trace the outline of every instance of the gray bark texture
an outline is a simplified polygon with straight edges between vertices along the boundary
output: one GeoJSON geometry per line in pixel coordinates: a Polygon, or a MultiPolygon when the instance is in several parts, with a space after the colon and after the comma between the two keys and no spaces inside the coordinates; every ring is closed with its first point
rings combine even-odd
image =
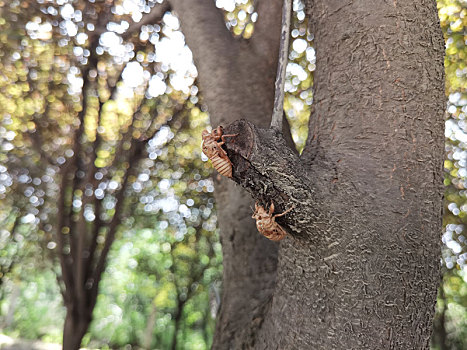
{"type": "Polygon", "coordinates": [[[251,218],[251,197],[229,180],[221,180],[215,189],[224,256],[223,294],[213,349],[428,349],[439,277],[440,239],[441,232],[444,88],[443,58],[444,48],[435,2],[426,0],[402,1],[352,1],[318,0],[306,2],[317,53],[317,68],[314,78],[314,111],[310,118],[308,142],[301,157],[289,148],[279,132],[267,128],[273,105],[274,84],[280,35],[281,1],[258,1],[258,20],[251,40],[234,39],[227,30],[221,14],[212,1],[170,0],[172,7],[180,19],[187,43],[192,50],[199,73],[199,83],[209,110],[213,126],[224,125],[226,133],[240,133],[225,146],[233,165],[233,179],[264,206],[274,201],[277,214],[293,206],[292,212],[276,221],[290,233],[280,244],[270,242],[259,235],[251,218]]]}

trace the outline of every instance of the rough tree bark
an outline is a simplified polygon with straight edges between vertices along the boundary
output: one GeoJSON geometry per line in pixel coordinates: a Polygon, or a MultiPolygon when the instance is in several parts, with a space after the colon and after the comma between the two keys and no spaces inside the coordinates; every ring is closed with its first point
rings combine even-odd
{"type": "Polygon", "coordinates": [[[310,134],[301,158],[289,149],[278,132],[261,128],[268,124],[272,107],[280,27],[281,1],[260,1],[257,10],[259,18],[251,40],[238,40],[231,37],[213,1],[170,0],[172,7],[178,15],[199,71],[199,80],[214,126],[246,118],[230,125],[225,132],[239,132],[240,136],[226,145],[234,166],[234,179],[265,205],[274,200],[277,213],[295,205],[291,214],[277,220],[291,233],[280,245],[263,240],[254,228],[248,196],[231,182],[222,181],[215,187],[224,256],[224,272],[222,304],[213,345],[214,349],[428,349],[439,277],[440,234],[441,230],[444,86],[443,65],[443,42],[434,1],[337,1],[321,0],[307,1],[307,11],[315,38],[317,54],[314,94],[314,111],[310,119],[310,134]]]}

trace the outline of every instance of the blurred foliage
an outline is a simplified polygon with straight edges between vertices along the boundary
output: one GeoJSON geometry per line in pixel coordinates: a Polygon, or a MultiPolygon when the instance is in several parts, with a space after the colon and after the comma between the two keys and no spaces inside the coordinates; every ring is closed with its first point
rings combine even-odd
{"type": "Polygon", "coordinates": [[[61,342],[62,332],[61,328],[65,314],[62,304],[59,290],[54,273],[49,270],[36,270],[31,269],[34,273],[21,275],[21,280],[16,279],[7,285],[5,292],[16,297],[10,299],[8,304],[2,303],[2,313],[7,314],[10,310],[14,312],[13,319],[8,322],[7,326],[10,335],[30,339],[41,339],[45,341],[61,342]]]}
{"type": "Polygon", "coordinates": [[[107,345],[112,348],[117,348],[127,344],[163,349],[170,348],[174,337],[185,338],[180,343],[203,349],[209,346],[213,328],[213,320],[210,313],[210,292],[219,278],[220,246],[206,241],[202,244],[197,244],[193,238],[181,241],[174,240],[171,230],[158,230],[142,229],[136,232],[128,232],[116,242],[109,263],[109,268],[103,281],[94,316],[96,320],[92,325],[89,336],[92,340],[88,345],[94,348],[103,348],[107,345]],[[173,321],[180,309],[179,299],[185,303],[182,307],[182,322],[176,326],[173,321]],[[197,269],[196,274],[190,274],[190,268],[197,269]],[[191,262],[191,267],[186,266],[186,262],[191,262]]]}
{"type": "Polygon", "coordinates": [[[446,159],[444,163],[445,175],[444,183],[446,187],[444,224],[445,230],[443,236],[443,241],[448,249],[445,249],[443,256],[445,265],[448,269],[465,267],[467,259],[467,245],[465,231],[465,225],[467,221],[467,125],[466,121],[467,113],[467,44],[467,2],[458,0],[439,0],[438,4],[440,20],[446,42],[446,54],[445,58],[446,76],[446,91],[448,98],[446,117],[446,159]]]}
{"type": "Polygon", "coordinates": [[[95,238],[96,246],[82,252],[83,257],[104,256],[113,223],[117,222],[116,243],[111,250],[94,314],[94,320],[83,344],[101,348],[119,348],[127,345],[150,348],[184,347],[187,342],[191,348],[207,348],[212,336],[221,269],[221,254],[216,231],[216,216],[212,194],[211,166],[201,159],[200,136],[207,123],[206,108],[200,101],[195,83],[196,71],[180,30],[177,18],[167,12],[160,24],[137,25],[142,16],[150,14],[156,2],[114,1],[116,3],[56,0],[0,2],[0,101],[3,105],[0,130],[0,205],[1,282],[5,281],[1,303],[3,330],[19,337],[60,341],[65,309],[59,304],[60,294],[53,271],[60,280],[64,274],[57,259],[60,242],[56,235],[64,235],[65,264],[74,254],[73,237],[89,234],[85,242],[95,238]],[[141,157],[131,152],[136,146],[144,149],[141,157]],[[59,224],[65,215],[70,219],[63,225],[59,224]]]}
{"type": "MultiPolygon", "coordinates": [[[[196,85],[196,71],[176,17],[168,12],[160,24],[141,26],[136,34],[127,36],[125,32],[156,4],[152,1],[117,0],[113,3],[111,19],[98,14],[109,2],[50,0],[16,1],[0,1],[0,102],[3,108],[0,117],[0,324],[4,331],[18,337],[59,342],[65,313],[55,275],[59,266],[53,257],[57,246],[54,230],[57,218],[57,201],[60,183],[60,166],[73,157],[73,136],[79,128],[79,115],[84,113],[81,151],[83,162],[96,166],[88,185],[66,195],[71,213],[82,213],[89,229],[98,219],[108,224],[116,214],[116,192],[122,188],[129,163],[124,157],[134,140],[146,142],[144,156],[128,177],[123,214],[100,287],[92,324],[82,344],[96,348],[136,348],[167,349],[177,344],[176,348],[205,349],[210,346],[218,304],[222,269],[210,165],[200,153],[200,133],[207,124],[208,115],[196,85]],[[96,48],[89,45],[94,35],[101,35],[96,48]],[[170,121],[180,107],[183,113],[181,119],[170,121]],[[97,61],[96,68],[86,71],[91,59],[97,61]],[[89,198],[103,206],[100,214],[89,198]]],[[[446,91],[448,98],[446,118],[446,154],[445,169],[446,203],[443,238],[443,265],[446,271],[438,304],[433,341],[433,349],[465,349],[467,336],[466,272],[467,244],[465,236],[467,155],[466,25],[467,3],[462,0],[438,0],[439,15],[446,41],[446,91]]],[[[307,134],[307,122],[313,98],[312,89],[316,57],[302,2],[295,0],[287,71],[285,109],[298,150],[303,149],[307,134]]],[[[216,6],[224,11],[227,26],[236,37],[247,39],[254,35],[254,24],[258,17],[255,0],[216,0],[216,6]]],[[[104,229],[99,237],[99,245],[106,238],[104,229]]]]}
{"type": "Polygon", "coordinates": [[[452,269],[452,270],[445,271],[443,281],[439,291],[436,315],[434,322],[434,331],[432,339],[432,350],[443,350],[449,349],[454,350],[462,350],[467,348],[467,274],[465,270],[452,269]]]}
{"type": "Polygon", "coordinates": [[[467,238],[465,229],[467,221],[467,120],[467,2],[462,0],[437,0],[440,20],[446,43],[445,67],[446,75],[446,94],[448,98],[446,114],[445,144],[446,156],[444,164],[445,204],[443,222],[443,257],[442,262],[444,275],[439,294],[432,341],[432,347],[439,350],[454,349],[459,350],[467,348],[467,301],[466,297],[467,285],[467,238]]]}

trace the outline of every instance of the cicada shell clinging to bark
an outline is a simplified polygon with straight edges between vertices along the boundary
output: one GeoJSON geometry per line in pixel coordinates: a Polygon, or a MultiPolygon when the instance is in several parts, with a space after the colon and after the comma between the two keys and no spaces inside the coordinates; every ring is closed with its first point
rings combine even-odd
{"type": "Polygon", "coordinates": [[[269,239],[273,241],[279,241],[286,237],[287,232],[275,221],[275,218],[285,215],[293,209],[293,206],[280,214],[273,215],[274,209],[274,205],[272,201],[268,211],[262,206],[255,202],[255,211],[252,217],[256,220],[256,225],[259,232],[264,236],[269,239]]]}
{"type": "Polygon", "coordinates": [[[225,137],[233,137],[239,134],[224,135],[222,127],[218,125],[218,127],[210,132],[206,130],[203,131],[202,136],[203,142],[202,149],[204,154],[210,159],[212,163],[214,168],[222,175],[231,178],[232,176],[232,164],[230,160],[227,155],[226,151],[221,147],[225,142],[225,137]]]}

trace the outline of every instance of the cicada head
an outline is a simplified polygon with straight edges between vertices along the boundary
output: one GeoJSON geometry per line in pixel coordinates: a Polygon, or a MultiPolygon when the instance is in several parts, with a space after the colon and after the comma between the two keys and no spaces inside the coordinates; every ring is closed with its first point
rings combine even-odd
{"type": "Polygon", "coordinates": [[[216,140],[220,140],[220,139],[223,134],[223,130],[222,126],[218,126],[218,127],[212,130],[212,135],[216,140]]]}

